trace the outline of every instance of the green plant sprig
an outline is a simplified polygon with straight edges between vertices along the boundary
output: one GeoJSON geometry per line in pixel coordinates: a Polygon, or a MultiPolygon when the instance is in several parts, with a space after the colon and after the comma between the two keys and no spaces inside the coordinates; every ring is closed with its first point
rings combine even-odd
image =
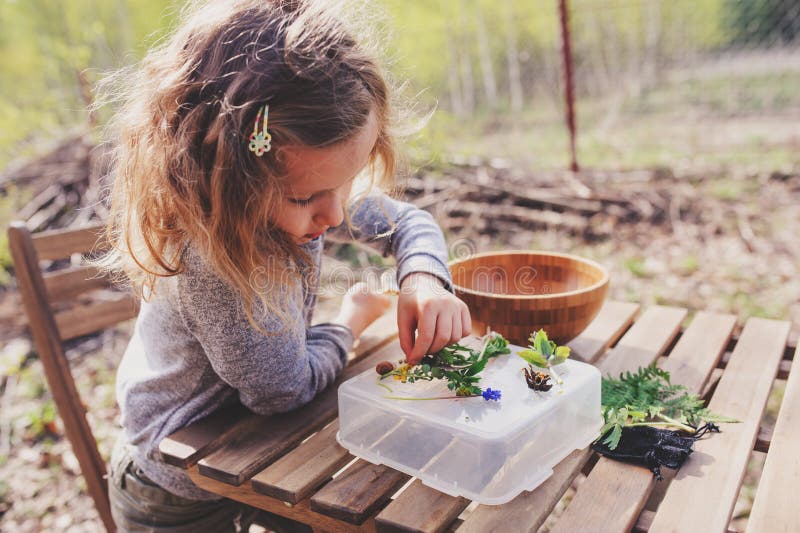
{"type": "Polygon", "coordinates": [[[546,332],[541,329],[529,337],[530,344],[528,349],[522,350],[517,354],[530,364],[540,368],[547,369],[557,383],[562,386],[563,381],[558,375],[553,367],[563,363],[569,358],[571,351],[569,347],[565,346],[559,346],[553,341],[548,339],[546,332]]]}
{"type": "Polygon", "coordinates": [[[605,423],[600,432],[600,438],[605,437],[603,441],[612,450],[618,446],[623,427],[647,425],[659,427],[668,427],[692,433],[703,423],[709,422],[722,423],[738,422],[737,420],[710,412],[703,404],[703,400],[696,395],[688,393],[685,386],[670,383],[670,373],[653,365],[644,368],[640,367],[636,373],[627,372],[618,378],[606,377],[602,378],[601,391],[601,408],[605,423]]]}
{"type": "Polygon", "coordinates": [[[476,385],[480,380],[480,374],[486,366],[489,360],[502,354],[510,353],[507,339],[496,333],[486,339],[481,350],[475,350],[457,343],[445,347],[435,354],[426,355],[417,365],[412,366],[404,364],[379,377],[379,382],[390,376],[399,381],[412,383],[416,381],[431,381],[435,379],[443,379],[447,381],[448,389],[454,391],[457,397],[478,396],[482,394],[482,389],[476,385]]]}

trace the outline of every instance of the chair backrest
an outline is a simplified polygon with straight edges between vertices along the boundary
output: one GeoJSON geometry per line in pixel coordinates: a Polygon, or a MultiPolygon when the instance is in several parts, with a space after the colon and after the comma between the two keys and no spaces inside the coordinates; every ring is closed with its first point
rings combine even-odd
{"type": "Polygon", "coordinates": [[[84,254],[104,250],[103,229],[100,225],[80,229],[47,231],[33,235],[23,223],[15,222],[8,229],[9,242],[16,276],[34,345],[42,362],[50,390],[64,424],[65,431],[80,465],[89,490],[104,524],[109,531],[115,530],[110,511],[105,465],[86,417],[86,408],[78,393],[62,342],[104,329],[136,315],[139,306],[132,294],[120,292],[104,292],[100,300],[87,298],[87,293],[109,286],[109,279],[92,266],[68,264],[65,269],[43,272],[40,262],[73,258],[74,254],[84,254]]]}

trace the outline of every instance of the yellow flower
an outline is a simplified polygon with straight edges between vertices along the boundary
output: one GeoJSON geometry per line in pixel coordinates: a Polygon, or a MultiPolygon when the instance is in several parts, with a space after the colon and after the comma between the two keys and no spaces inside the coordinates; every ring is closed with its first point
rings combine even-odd
{"type": "Polygon", "coordinates": [[[393,376],[395,380],[401,381],[401,382],[405,383],[407,379],[407,376],[410,366],[406,364],[399,367],[395,372],[399,372],[393,376]]]}

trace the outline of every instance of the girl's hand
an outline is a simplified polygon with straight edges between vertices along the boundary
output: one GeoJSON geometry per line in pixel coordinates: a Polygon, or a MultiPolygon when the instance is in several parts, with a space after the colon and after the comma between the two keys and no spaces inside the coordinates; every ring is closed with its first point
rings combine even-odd
{"type": "Polygon", "coordinates": [[[345,295],[338,315],[332,322],[350,327],[355,339],[358,339],[366,328],[390,308],[392,300],[387,296],[369,288],[366,283],[360,282],[353,285],[345,295]]]}
{"type": "Polygon", "coordinates": [[[457,342],[471,332],[471,318],[466,304],[445,289],[441,281],[435,276],[425,273],[411,273],[403,281],[398,302],[398,316],[399,338],[402,350],[406,355],[407,363],[411,365],[417,364],[425,354],[437,352],[447,345],[457,342]],[[418,332],[415,342],[415,331],[418,332]]]}

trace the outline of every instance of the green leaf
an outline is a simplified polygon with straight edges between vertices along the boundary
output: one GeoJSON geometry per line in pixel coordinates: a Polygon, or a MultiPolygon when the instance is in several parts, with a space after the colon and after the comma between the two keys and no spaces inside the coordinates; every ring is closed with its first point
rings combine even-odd
{"type": "Polygon", "coordinates": [[[708,411],[705,408],[702,413],[698,416],[698,420],[703,422],[736,423],[740,423],[741,421],[737,419],[720,415],[715,414],[708,411]]]}
{"type": "Polygon", "coordinates": [[[622,433],[622,426],[616,424],[603,442],[605,444],[607,444],[610,449],[613,450],[618,446],[622,433]]]}
{"type": "Polygon", "coordinates": [[[545,331],[541,328],[535,335],[533,344],[532,348],[547,358],[553,353],[553,349],[545,331]]]}
{"type": "Polygon", "coordinates": [[[555,354],[550,357],[549,361],[551,366],[557,365],[561,364],[565,362],[569,356],[568,350],[565,356],[563,351],[560,353],[563,355],[558,355],[558,351],[566,347],[558,347],[555,354]]]}
{"type": "Polygon", "coordinates": [[[615,419],[613,420],[605,423],[603,427],[601,428],[600,433],[601,436],[605,435],[607,432],[615,426],[618,425],[616,420],[615,419]]]}
{"type": "Polygon", "coordinates": [[[488,358],[485,358],[472,364],[472,366],[466,369],[465,376],[473,376],[482,371],[485,367],[489,360],[488,358]]]}
{"type": "Polygon", "coordinates": [[[633,410],[629,410],[628,413],[633,422],[637,422],[644,421],[647,417],[647,412],[645,411],[633,410]]]}
{"type": "Polygon", "coordinates": [[[534,365],[541,368],[547,368],[548,364],[546,358],[540,353],[533,350],[527,349],[519,352],[518,351],[518,355],[530,364],[534,365]]]}
{"type": "MultiPolygon", "coordinates": [[[[601,384],[601,404],[606,423],[605,431],[610,431],[614,423],[621,428],[632,423],[673,422],[698,426],[702,421],[717,422],[727,422],[733,419],[709,412],[703,405],[703,400],[696,395],[688,393],[684,386],[670,383],[670,374],[652,365],[638,369],[635,373],[627,372],[620,374],[619,378],[603,377],[601,384]]],[[[603,442],[608,442],[611,435],[603,442]]],[[[601,432],[601,437],[606,434],[601,432]]]]}
{"type": "Polygon", "coordinates": [[[558,358],[565,360],[569,357],[571,353],[571,349],[567,346],[558,346],[555,350],[555,356],[558,358]]]}
{"type": "Polygon", "coordinates": [[[551,356],[554,354],[557,347],[557,346],[555,342],[551,340],[548,341],[549,348],[549,352],[551,356]]]}

